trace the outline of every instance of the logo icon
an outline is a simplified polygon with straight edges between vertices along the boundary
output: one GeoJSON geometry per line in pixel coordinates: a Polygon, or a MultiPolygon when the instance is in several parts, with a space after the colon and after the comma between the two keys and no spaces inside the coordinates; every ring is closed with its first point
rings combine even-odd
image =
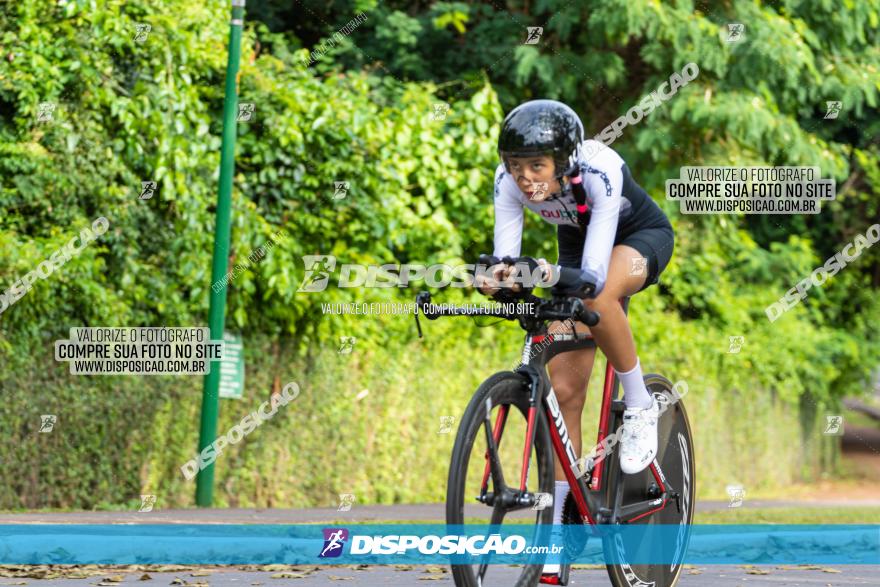
{"type": "Polygon", "coordinates": [[[545,200],[548,195],[549,189],[549,184],[546,182],[536,182],[532,184],[533,192],[529,198],[530,200],[539,202],[545,200]]]}
{"type": "Polygon", "coordinates": [[[305,267],[305,274],[302,283],[297,292],[311,292],[324,291],[328,284],[330,273],[335,269],[336,261],[335,256],[323,255],[304,255],[303,259],[305,267]]]}
{"type": "Polygon", "coordinates": [[[152,198],[156,189],[157,184],[153,181],[142,181],[142,190],[138,198],[142,200],[147,200],[152,198]]]}
{"type": "Polygon", "coordinates": [[[745,492],[742,486],[738,485],[728,485],[726,489],[728,495],[730,499],[728,507],[733,508],[741,507],[745,496],[745,492]]]}
{"type": "Polygon", "coordinates": [[[155,495],[141,495],[141,504],[138,510],[140,512],[151,512],[156,502],[157,498],[155,495]]]}
{"type": "Polygon", "coordinates": [[[450,433],[453,427],[455,420],[455,416],[440,416],[440,428],[437,434],[446,434],[450,433]]]}
{"type": "Polygon", "coordinates": [[[524,44],[537,44],[542,36],[543,31],[543,27],[527,27],[527,37],[524,44]]]}
{"type": "Polygon", "coordinates": [[[549,493],[535,493],[536,500],[531,509],[534,510],[543,510],[548,507],[552,507],[553,503],[553,495],[549,493]]]}
{"type": "Polygon", "coordinates": [[[355,500],[354,494],[339,494],[340,504],[337,511],[343,512],[350,511],[355,500]]]}
{"type": "Polygon", "coordinates": [[[349,182],[345,181],[334,181],[335,191],[332,199],[337,200],[342,199],[346,197],[349,186],[349,182]]]}
{"type": "Polygon", "coordinates": [[[728,35],[726,39],[727,42],[736,42],[742,40],[744,32],[744,25],[740,23],[731,23],[727,25],[728,29],[728,35]]]}
{"type": "Polygon", "coordinates": [[[647,259],[643,257],[637,257],[635,258],[631,258],[630,276],[641,276],[647,274],[647,259]]]}
{"type": "Polygon", "coordinates": [[[445,120],[447,114],[450,107],[448,103],[443,102],[441,103],[433,103],[433,111],[430,116],[430,120],[439,121],[445,120]]]}
{"type": "Polygon", "coordinates": [[[728,353],[736,354],[739,353],[744,343],[744,336],[729,336],[729,348],[728,353]]]}
{"type": "Polygon", "coordinates": [[[828,435],[836,435],[840,436],[843,435],[844,421],[843,416],[837,415],[826,415],[826,426],[823,434],[828,435]]]}
{"type": "Polygon", "coordinates": [[[39,431],[41,433],[51,433],[57,421],[56,415],[41,415],[41,423],[39,431]]]}
{"type": "Polygon", "coordinates": [[[252,120],[255,113],[255,103],[240,103],[237,117],[237,121],[244,122],[248,122],[252,120]]]}
{"type": "Polygon", "coordinates": [[[823,119],[837,119],[840,112],[842,108],[842,101],[826,101],[827,110],[826,114],[823,119]]]}
{"type": "Polygon", "coordinates": [[[340,354],[351,354],[357,339],[356,337],[342,336],[340,339],[340,346],[337,352],[340,354]]]}
{"type": "Polygon", "coordinates": [[[151,29],[151,25],[143,23],[135,23],[135,34],[133,40],[139,43],[145,42],[151,29]]]}
{"type": "Polygon", "coordinates": [[[53,120],[53,113],[56,107],[56,104],[51,102],[43,102],[38,105],[38,111],[37,122],[48,122],[53,120]]]}
{"type": "Polygon", "coordinates": [[[330,558],[339,557],[342,553],[344,545],[349,537],[349,531],[344,528],[323,528],[324,540],[324,544],[322,550],[319,555],[319,558],[330,558]]]}
{"type": "MultiPolygon", "coordinates": [[[[606,148],[605,144],[597,139],[595,139],[583,146],[579,145],[577,148],[577,153],[587,160],[589,160],[594,156],[599,154],[606,148]]],[[[570,166],[572,166],[576,163],[577,157],[571,157],[571,161],[570,166]]]]}

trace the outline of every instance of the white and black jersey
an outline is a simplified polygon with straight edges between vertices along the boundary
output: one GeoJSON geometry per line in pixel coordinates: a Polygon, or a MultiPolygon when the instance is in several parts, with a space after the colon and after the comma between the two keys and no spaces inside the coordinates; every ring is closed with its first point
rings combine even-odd
{"type": "MultiPolygon", "coordinates": [[[[666,215],[644,190],[633,179],[623,159],[612,149],[592,140],[582,142],[578,162],[587,197],[586,202],[588,210],[586,233],[583,240],[580,268],[592,272],[597,278],[597,292],[606,282],[612,247],[634,233],[644,229],[671,227],[666,215]],[[587,158],[583,153],[594,153],[587,158]]],[[[560,235],[574,227],[580,234],[576,202],[569,182],[562,191],[541,202],[533,202],[520,190],[514,177],[500,164],[496,171],[494,185],[495,226],[494,231],[494,255],[500,258],[507,256],[520,257],[525,206],[547,221],[559,225],[560,235]]]]}

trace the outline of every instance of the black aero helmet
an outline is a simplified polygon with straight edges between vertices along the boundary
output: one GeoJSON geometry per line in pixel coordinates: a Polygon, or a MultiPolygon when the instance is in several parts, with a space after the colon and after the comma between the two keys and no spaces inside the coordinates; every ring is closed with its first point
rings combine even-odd
{"type": "Polygon", "coordinates": [[[575,154],[584,137],[583,125],[577,114],[566,104],[553,100],[532,100],[517,106],[504,119],[499,136],[498,151],[507,171],[510,172],[508,157],[532,157],[542,155],[548,155],[554,159],[557,177],[561,177],[569,164],[569,157],[575,154]]]}

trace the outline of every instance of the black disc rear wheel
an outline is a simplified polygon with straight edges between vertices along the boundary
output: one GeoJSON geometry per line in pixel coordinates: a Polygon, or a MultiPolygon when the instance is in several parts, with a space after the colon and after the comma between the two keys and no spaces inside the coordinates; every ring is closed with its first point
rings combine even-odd
{"type": "MultiPolygon", "coordinates": [[[[673,389],[672,383],[662,376],[651,374],[644,377],[649,392],[659,401],[667,404],[658,424],[658,453],[656,459],[667,481],[667,487],[678,492],[680,507],[672,499],[663,509],[628,523],[644,525],[677,525],[672,562],[663,564],[622,564],[606,565],[612,584],[616,587],[672,587],[677,583],[682,569],[682,563],[689,541],[694,508],[694,463],[693,442],[688,419],[680,397],[686,393],[686,388],[673,389]]],[[[608,479],[623,479],[623,505],[651,498],[657,486],[650,468],[638,474],[619,476],[619,451],[615,450],[609,461],[608,479]]],[[[646,560],[652,545],[645,543],[640,549],[627,551],[624,541],[606,538],[603,545],[608,560],[646,560]]],[[[615,497],[609,484],[606,506],[613,509],[615,497]]]]}

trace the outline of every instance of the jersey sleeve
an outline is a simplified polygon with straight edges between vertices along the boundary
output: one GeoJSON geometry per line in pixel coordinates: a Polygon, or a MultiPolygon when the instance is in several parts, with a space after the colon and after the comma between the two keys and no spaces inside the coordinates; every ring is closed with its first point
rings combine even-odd
{"type": "Polygon", "coordinates": [[[582,270],[592,271],[596,278],[596,293],[600,292],[606,282],[610,263],[611,253],[616,235],[622,199],[623,174],[622,167],[625,161],[613,150],[603,145],[601,151],[589,160],[581,163],[582,175],[587,192],[592,195],[592,207],[590,220],[588,224],[586,238],[581,265],[582,270]]]}
{"type": "Polygon", "coordinates": [[[494,248],[493,255],[499,258],[506,256],[516,257],[520,255],[524,217],[523,206],[509,187],[504,185],[504,167],[500,164],[496,171],[494,185],[494,212],[495,216],[494,235],[494,248]]]}

